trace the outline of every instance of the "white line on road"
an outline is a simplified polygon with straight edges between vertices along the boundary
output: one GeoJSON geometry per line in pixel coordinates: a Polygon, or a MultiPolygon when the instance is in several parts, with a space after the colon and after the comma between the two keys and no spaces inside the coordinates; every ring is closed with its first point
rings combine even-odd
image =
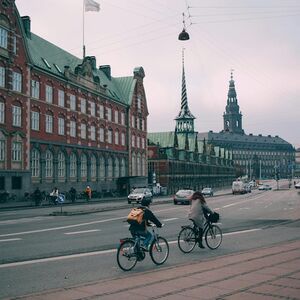
{"type": "Polygon", "coordinates": [[[69,232],[63,233],[66,235],[72,235],[86,233],[94,232],[101,231],[100,229],[95,229],[93,230],[78,231],[76,232],[69,232]]]}
{"type": "Polygon", "coordinates": [[[10,220],[0,221],[0,225],[16,224],[27,223],[35,221],[38,221],[52,219],[55,217],[47,216],[45,217],[32,217],[16,219],[10,220]]]}
{"type": "Polygon", "coordinates": [[[0,242],[5,242],[16,241],[23,240],[20,238],[14,238],[10,239],[6,239],[0,240],[0,242]]]}
{"type": "Polygon", "coordinates": [[[179,218],[170,218],[168,219],[164,219],[161,221],[166,222],[176,220],[179,218]]]}
{"type": "MultiPolygon", "coordinates": [[[[109,249],[107,250],[98,251],[92,252],[84,253],[61,256],[60,256],[48,258],[31,260],[12,263],[0,264],[0,269],[2,268],[6,268],[20,266],[32,264],[56,261],[67,259],[77,258],[84,257],[114,253],[118,250],[116,249],[109,249]]],[[[222,236],[238,234],[242,234],[261,230],[261,228],[256,228],[258,229],[253,229],[234,232],[226,233],[222,236]]],[[[176,244],[178,240],[174,240],[172,241],[168,241],[168,244],[176,244]]]]}

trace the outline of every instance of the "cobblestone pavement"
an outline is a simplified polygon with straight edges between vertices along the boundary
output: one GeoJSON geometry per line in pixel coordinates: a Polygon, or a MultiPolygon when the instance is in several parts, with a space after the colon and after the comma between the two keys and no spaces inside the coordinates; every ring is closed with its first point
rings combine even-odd
{"type": "Polygon", "coordinates": [[[126,273],[127,276],[96,282],[88,283],[74,287],[48,291],[36,294],[11,299],[47,300],[52,299],[58,300],[63,299],[99,299],[103,300],[114,299],[122,300],[149,299],[179,300],[184,299],[207,299],[230,300],[241,299],[245,300],[290,299],[300,299],[300,241],[291,241],[286,243],[228,255],[206,260],[202,260],[197,263],[188,264],[167,268],[155,268],[151,271],[135,274],[126,273]]]}

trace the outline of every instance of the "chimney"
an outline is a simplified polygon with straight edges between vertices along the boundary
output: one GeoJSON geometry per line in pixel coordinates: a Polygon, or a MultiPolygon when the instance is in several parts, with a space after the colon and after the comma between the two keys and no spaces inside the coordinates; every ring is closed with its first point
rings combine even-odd
{"type": "Polygon", "coordinates": [[[100,66],[99,69],[106,75],[109,80],[111,80],[111,69],[110,65],[102,65],[104,66],[100,66]]]}
{"type": "Polygon", "coordinates": [[[31,38],[31,21],[29,16],[25,16],[21,17],[23,24],[26,35],[29,38],[31,38]]]}

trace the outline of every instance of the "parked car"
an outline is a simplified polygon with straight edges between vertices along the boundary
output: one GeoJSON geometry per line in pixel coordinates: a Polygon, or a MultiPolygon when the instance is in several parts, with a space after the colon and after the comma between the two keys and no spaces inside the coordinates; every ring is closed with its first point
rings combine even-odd
{"type": "Polygon", "coordinates": [[[190,202],[189,198],[193,195],[194,191],[190,189],[182,189],[184,190],[179,190],[174,196],[173,201],[175,205],[178,204],[189,204],[190,202]]]}
{"type": "Polygon", "coordinates": [[[232,194],[243,194],[247,193],[246,189],[246,185],[243,181],[237,180],[238,181],[233,181],[232,186],[232,194]]]}
{"type": "Polygon", "coordinates": [[[262,184],[264,185],[260,185],[258,188],[258,190],[272,190],[272,187],[267,184],[262,184]]]}
{"type": "Polygon", "coordinates": [[[128,196],[128,204],[130,204],[133,202],[139,203],[143,200],[141,199],[150,199],[152,202],[152,194],[150,189],[148,188],[135,188],[128,196]]]}
{"type": "Polygon", "coordinates": [[[299,182],[295,184],[295,188],[298,189],[300,189],[300,180],[299,182]]]}
{"type": "Polygon", "coordinates": [[[213,189],[211,188],[203,188],[201,192],[204,196],[213,196],[213,189]]]}

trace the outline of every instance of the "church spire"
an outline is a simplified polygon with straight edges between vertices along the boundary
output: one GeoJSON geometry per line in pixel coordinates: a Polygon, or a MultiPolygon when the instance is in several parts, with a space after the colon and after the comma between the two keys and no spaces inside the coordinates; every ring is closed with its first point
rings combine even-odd
{"type": "Polygon", "coordinates": [[[233,79],[233,70],[231,70],[231,74],[229,84],[229,88],[227,98],[227,103],[224,114],[223,113],[224,123],[224,130],[222,131],[240,134],[244,134],[244,130],[242,128],[242,114],[239,107],[237,99],[237,94],[235,88],[235,82],[233,79]]]}
{"type": "Polygon", "coordinates": [[[181,103],[181,109],[177,117],[175,118],[176,122],[176,129],[177,133],[193,133],[194,131],[194,121],[195,117],[193,115],[190,111],[188,105],[185,76],[184,61],[184,48],[182,51],[182,82],[181,103]]]}

